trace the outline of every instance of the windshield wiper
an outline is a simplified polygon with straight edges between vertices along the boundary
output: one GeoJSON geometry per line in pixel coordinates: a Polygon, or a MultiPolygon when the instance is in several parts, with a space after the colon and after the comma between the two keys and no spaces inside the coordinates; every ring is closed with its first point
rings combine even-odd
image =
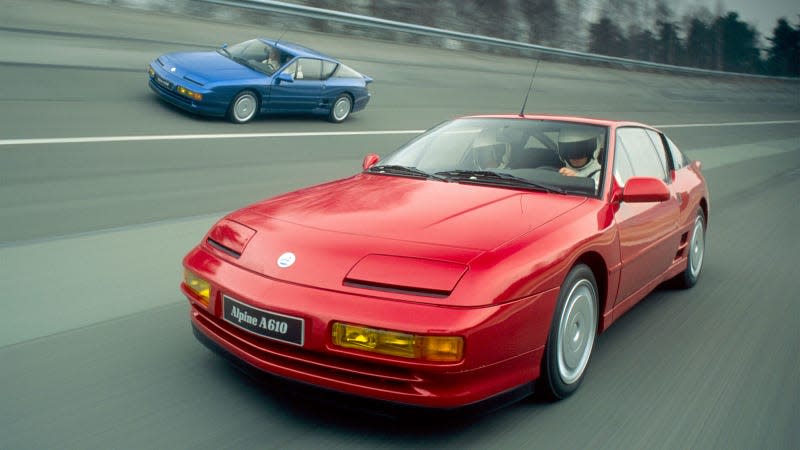
{"type": "Polygon", "coordinates": [[[434,174],[429,173],[414,167],[398,165],[379,165],[370,167],[369,172],[374,173],[383,173],[395,175],[401,175],[425,178],[428,179],[435,179],[441,181],[448,182],[447,178],[434,174]]]}
{"type": "Polygon", "coordinates": [[[250,68],[253,68],[253,66],[249,61],[244,58],[236,56],[231,55],[231,59],[240,64],[250,68]]]}
{"type": "Polygon", "coordinates": [[[244,58],[232,54],[225,48],[221,48],[217,51],[220,52],[224,52],[224,56],[225,56],[234,61],[245,66],[250,67],[251,67],[251,64],[244,58]]]}
{"type": "Polygon", "coordinates": [[[508,186],[531,188],[548,192],[553,192],[562,194],[566,191],[560,187],[553,185],[535,182],[527,179],[502,172],[498,172],[483,170],[449,170],[435,173],[438,175],[455,181],[508,186]]]}

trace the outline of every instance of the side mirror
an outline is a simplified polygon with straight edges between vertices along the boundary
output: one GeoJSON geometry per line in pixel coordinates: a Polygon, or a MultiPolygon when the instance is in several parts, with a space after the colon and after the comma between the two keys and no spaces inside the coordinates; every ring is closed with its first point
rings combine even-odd
{"type": "Polygon", "coordinates": [[[294,80],[291,74],[284,72],[282,72],[277,75],[275,80],[275,84],[280,84],[281,82],[285,82],[292,83],[294,80]]]}
{"type": "Polygon", "coordinates": [[[379,162],[380,158],[378,154],[372,153],[368,153],[364,158],[362,164],[362,169],[367,170],[372,167],[379,162]]]}
{"type": "Polygon", "coordinates": [[[223,43],[221,47],[222,49],[226,49],[228,46],[228,44],[227,43],[223,43]]]}
{"type": "Polygon", "coordinates": [[[668,188],[662,180],[656,178],[646,177],[633,177],[628,179],[623,189],[622,196],[622,201],[629,203],[662,202],[670,199],[670,193],[668,188]]]}

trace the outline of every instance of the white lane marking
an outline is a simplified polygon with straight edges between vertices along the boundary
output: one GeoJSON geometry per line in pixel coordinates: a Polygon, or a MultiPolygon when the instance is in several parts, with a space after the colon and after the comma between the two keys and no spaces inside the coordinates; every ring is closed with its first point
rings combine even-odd
{"type": "Polygon", "coordinates": [[[214,139],[291,137],[317,137],[340,136],[379,135],[414,134],[420,134],[426,130],[388,130],[384,131],[354,131],[332,132],[297,132],[263,133],[217,134],[158,135],[89,137],[61,138],[19,139],[12,139],[0,140],[0,146],[19,145],[46,144],[98,143],[107,142],[124,142],[170,140],[191,140],[214,139]]]}
{"type": "Polygon", "coordinates": [[[750,122],[737,122],[725,123],[703,124],[684,124],[662,125],[655,125],[654,128],[683,128],[706,127],[740,126],[762,125],[791,124],[800,123],[800,120],[783,120],[781,121],[772,121],[750,122]]]}
{"type": "MultiPolygon", "coordinates": [[[[331,132],[297,132],[263,133],[217,134],[154,135],[130,136],[83,137],[67,138],[10,139],[0,140],[0,146],[50,144],[98,143],[109,142],[125,142],[148,141],[222,139],[251,138],[300,137],[358,136],[371,135],[419,134],[427,130],[384,130],[382,131],[353,131],[331,132]]],[[[680,124],[654,125],[657,128],[682,128],[768,125],[800,123],[800,120],[784,120],[780,121],[742,122],[720,123],[680,124]]]]}

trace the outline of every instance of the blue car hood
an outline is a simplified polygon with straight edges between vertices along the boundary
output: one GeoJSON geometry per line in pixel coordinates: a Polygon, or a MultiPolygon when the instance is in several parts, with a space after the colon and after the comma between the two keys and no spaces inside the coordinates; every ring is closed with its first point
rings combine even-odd
{"type": "Polygon", "coordinates": [[[227,81],[252,78],[259,75],[266,76],[240,64],[214,51],[215,52],[178,52],[165,55],[162,60],[167,66],[167,70],[171,70],[172,66],[176,68],[175,72],[177,76],[187,77],[201,84],[212,82],[227,81]]]}

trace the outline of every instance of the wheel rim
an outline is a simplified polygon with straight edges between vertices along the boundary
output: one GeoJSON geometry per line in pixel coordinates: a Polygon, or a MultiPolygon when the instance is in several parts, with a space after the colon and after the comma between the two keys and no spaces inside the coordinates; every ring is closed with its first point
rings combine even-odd
{"type": "Polygon", "coordinates": [[[559,324],[557,348],[559,376],[565,384],[571,384],[580,378],[587,366],[594,342],[596,331],[597,304],[595,288],[587,279],[582,279],[571,288],[559,324]]]}
{"type": "Polygon", "coordinates": [[[695,278],[699,275],[702,265],[704,257],[704,230],[702,217],[698,216],[695,222],[694,228],[692,232],[692,238],[690,243],[689,264],[691,276],[695,278]]]}
{"type": "Polygon", "coordinates": [[[335,102],[333,109],[333,116],[336,121],[341,121],[345,119],[348,115],[350,111],[351,107],[351,103],[349,97],[341,97],[335,102]]]}
{"type": "Polygon", "coordinates": [[[243,122],[252,118],[255,113],[257,101],[252,94],[244,94],[237,99],[234,105],[233,113],[237,121],[243,122]]]}

